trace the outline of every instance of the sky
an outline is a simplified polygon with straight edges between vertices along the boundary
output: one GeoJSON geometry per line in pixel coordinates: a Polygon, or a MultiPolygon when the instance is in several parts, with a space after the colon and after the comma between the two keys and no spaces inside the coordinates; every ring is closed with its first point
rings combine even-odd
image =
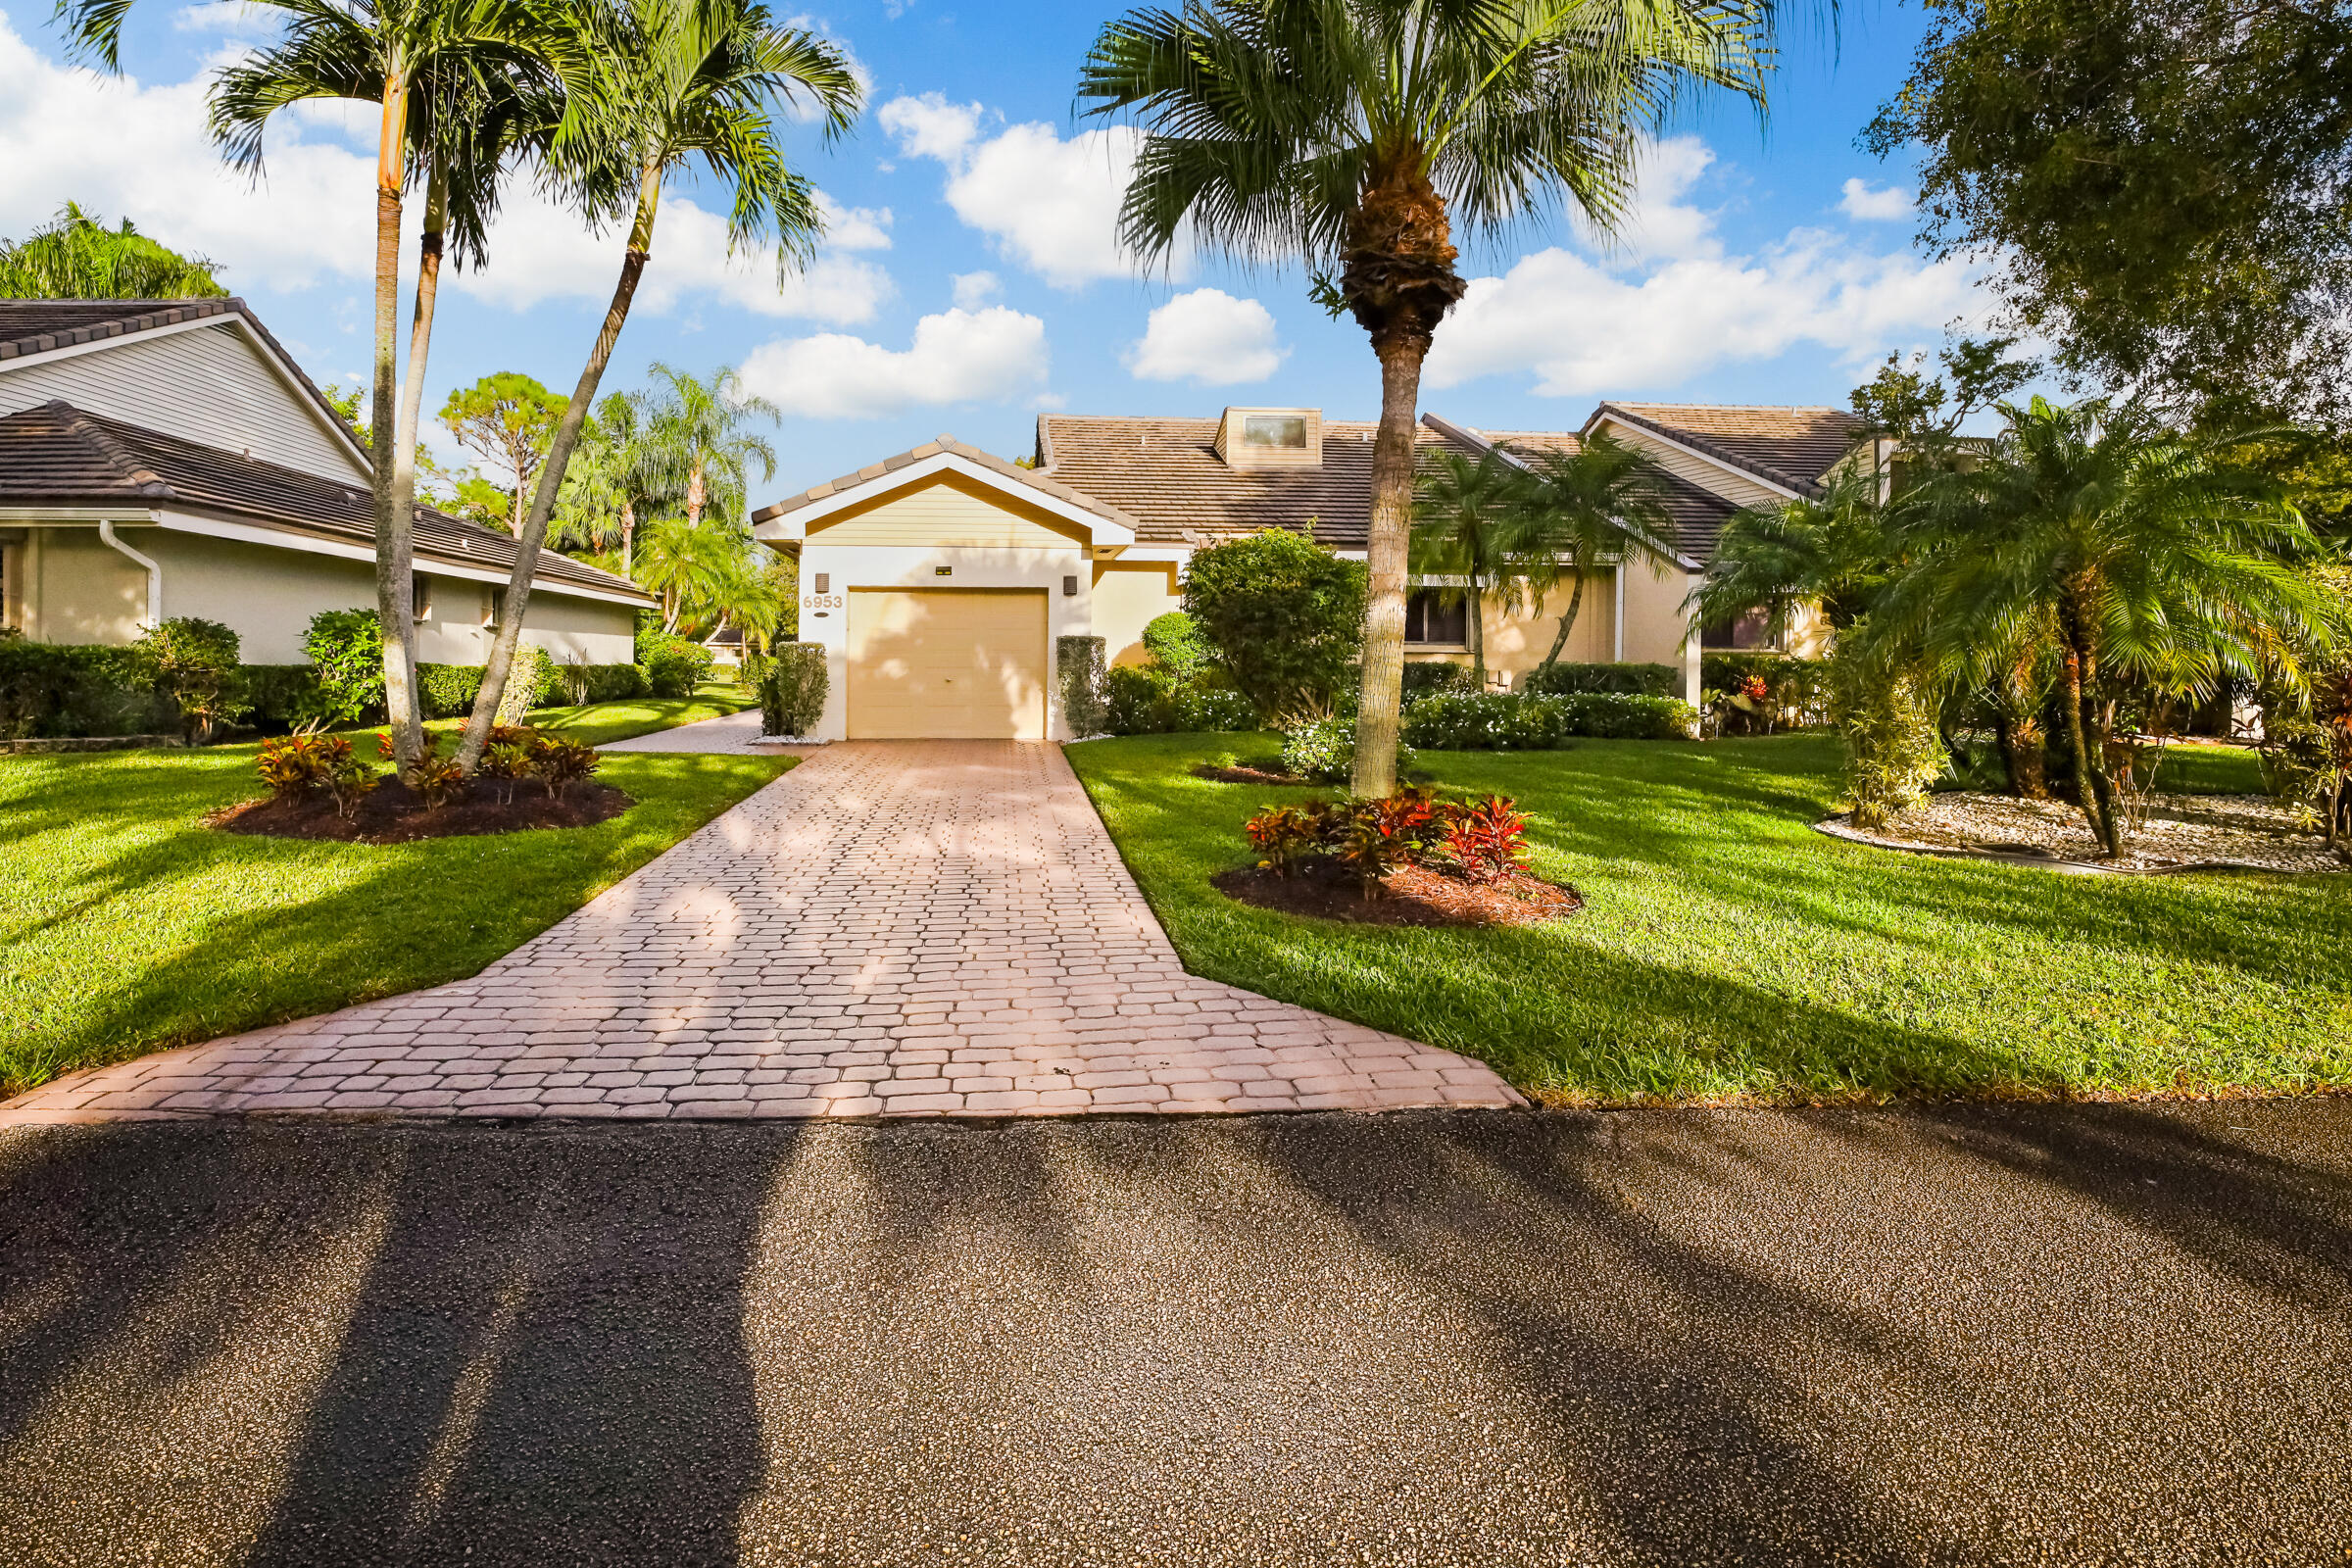
{"type": "MultiPolygon", "coordinates": [[[[1323,316],[1298,270],[1240,270],[1212,256],[1182,255],[1149,272],[1118,249],[1112,227],[1132,133],[1072,117],[1071,85],[1108,5],[879,0],[796,17],[848,49],[869,90],[855,133],[827,147],[812,125],[785,120],[787,153],[822,193],[831,230],[814,264],[779,287],[771,255],[727,255],[719,197],[685,180],[664,200],[648,273],[604,386],[634,387],[656,361],[701,375],[727,365],[780,408],[774,479],[753,488],[761,504],[947,433],[1009,458],[1030,453],[1040,411],[1210,416],[1227,404],[1318,407],[1335,419],[1377,415],[1378,370],[1360,327],[1323,316]]],[[[1981,322],[1989,301],[1966,265],[1929,262],[1914,241],[1912,169],[1858,150],[1857,133],[1899,83],[1924,21],[1916,8],[1868,0],[1845,6],[1836,38],[1803,22],[1785,35],[1768,122],[1729,99],[1693,104],[1646,152],[1633,220],[1608,244],[1556,217],[1464,251],[1469,293],[1440,332],[1425,369],[1422,409],[1488,429],[1574,429],[1600,399],[1838,405],[1886,353],[1936,348],[1953,321],[1981,322]]],[[[70,201],[212,261],[318,381],[364,382],[371,307],[373,112],[299,105],[270,128],[261,182],[223,167],[203,131],[209,71],[270,35],[267,14],[236,4],[145,0],[131,9],[119,77],[74,66],[49,21],[49,0],[0,0],[0,234],[22,236],[70,201]]],[[[455,387],[508,369],[569,391],[612,287],[621,238],[591,233],[518,184],[493,233],[487,267],[444,283],[426,393],[428,413],[455,387]]]]}

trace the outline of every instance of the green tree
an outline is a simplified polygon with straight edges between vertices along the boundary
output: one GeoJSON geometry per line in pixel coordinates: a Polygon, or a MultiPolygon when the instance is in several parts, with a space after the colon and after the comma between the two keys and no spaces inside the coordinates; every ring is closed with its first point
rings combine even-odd
{"type": "Polygon", "coordinates": [[[149,299],[221,297],[228,292],[215,277],[220,265],[203,259],[183,257],[138,231],[127,217],[115,229],[69,202],[50,224],[36,230],[21,242],[0,240],[0,299],[149,299]]]}
{"type": "Polygon", "coordinates": [[[679,488],[667,452],[659,441],[648,412],[650,400],[641,392],[613,392],[603,397],[585,426],[568,467],[549,537],[559,547],[603,551],[617,546],[617,571],[632,576],[637,521],[679,488]]]}
{"type": "Polygon", "coordinates": [[[707,511],[739,525],[745,514],[752,466],[758,465],[762,482],[774,478],[775,457],[771,444],[749,427],[755,419],[774,424],[782,416],[774,402],[747,391],[736,368],[721,366],[706,382],[657,360],[650,368],[654,382],[648,436],[657,469],[680,485],[675,495],[690,525],[701,527],[707,511]]]}
{"type": "Polygon", "coordinates": [[[1640,449],[1597,433],[1570,449],[1552,448],[1526,457],[1530,477],[1522,520],[1506,562],[1506,573],[1524,603],[1537,609],[1566,581],[1568,597],[1552,642],[1539,667],[1547,671],[1558,662],[1580,613],[1587,579],[1602,570],[1624,570],[1628,565],[1672,566],[1679,559],[1666,505],[1666,476],[1640,449]]]}
{"type": "Polygon", "coordinates": [[[714,0],[687,7],[657,0],[619,0],[606,10],[561,12],[569,28],[551,46],[567,80],[588,84],[570,97],[582,106],[553,145],[553,157],[607,212],[628,214],[627,239],[615,289],[533,490],[508,590],[509,612],[489,652],[480,695],[460,745],[457,760],[470,773],[481,756],[516,647],[547,525],[651,251],[662,190],[692,160],[701,162],[705,178],[728,196],[730,247],[773,240],[780,283],[810,255],[824,228],[811,183],[786,165],[771,117],[775,107],[810,106],[829,139],[846,131],[860,107],[863,92],[845,54],[808,30],[781,25],[758,0],[714,0]]]}
{"type": "Polygon", "coordinates": [[[1332,704],[1345,687],[1361,645],[1366,591],[1364,566],[1339,558],[1301,533],[1274,529],[1194,551],[1184,578],[1184,607],[1218,664],[1266,720],[1278,722],[1332,704]]]}
{"type": "Polygon", "coordinates": [[[525,499],[541,466],[567,401],[549,391],[532,377],[516,372],[499,372],[484,376],[470,387],[452,389],[438,417],[460,445],[512,478],[512,484],[498,486],[509,498],[504,532],[519,533],[525,499]]]}
{"type": "Polygon", "coordinates": [[[2352,169],[2352,8],[2339,0],[2250,6],[2207,0],[2152,5],[2136,0],[1927,0],[1931,23],[1903,86],[1865,132],[1865,144],[1883,157],[1922,149],[1922,235],[1938,255],[1990,258],[2000,294],[2017,323],[2056,342],[2058,363],[2088,381],[2221,406],[2233,418],[2257,411],[2339,420],[2352,416],[2352,207],[2343,196],[2352,169]]]}
{"type": "Polygon", "coordinates": [[[1409,564],[1417,574],[1464,579],[1474,691],[1485,690],[1484,602],[1513,551],[1525,513],[1526,473],[1499,450],[1490,449],[1474,459],[1451,451],[1440,453],[1423,466],[1417,481],[1409,564]]]}
{"type": "Polygon", "coordinates": [[[1326,308],[1348,311],[1367,332],[1381,368],[1381,417],[1375,442],[1369,547],[1370,595],[1352,789],[1379,797],[1395,791],[1419,374],[1436,327],[1467,288],[1456,267],[1454,224],[1493,234],[1564,197],[1606,234],[1624,218],[1640,145],[1692,88],[1723,87],[1761,106],[1773,33],[1774,0],[1664,8],[1618,0],[1570,5],[1534,0],[1195,0],[1181,10],[1134,9],[1102,28],[1082,71],[1077,95],[1092,115],[1127,117],[1146,130],[1121,211],[1121,236],[1143,258],[1165,258],[1184,235],[1249,262],[1305,261],[1326,308]]]}
{"type": "Polygon", "coordinates": [[[2299,687],[2302,651],[2329,651],[2342,641],[2344,606],[2301,566],[2325,550],[2278,485],[2238,459],[2239,440],[2180,436],[2138,407],[2092,399],[2068,409],[2038,399],[2001,408],[2007,426],[1978,465],[1933,474],[1899,502],[1889,519],[1894,575],[1867,620],[1867,636],[1915,655],[1919,666],[1943,689],[1984,686],[2035,643],[2055,655],[2077,803],[2106,855],[2123,852],[2109,754],[2118,682],[2193,699],[2210,695],[2220,677],[2270,678],[2299,687]]]}
{"type": "Polygon", "coordinates": [[[1817,605],[1833,629],[1843,628],[1866,612],[1888,577],[1888,549],[1877,476],[1857,465],[1836,469],[1824,479],[1817,494],[1742,510],[1727,519],[1691,603],[1702,624],[1727,624],[1760,611],[1775,641],[1787,636],[1800,611],[1817,605]]]}

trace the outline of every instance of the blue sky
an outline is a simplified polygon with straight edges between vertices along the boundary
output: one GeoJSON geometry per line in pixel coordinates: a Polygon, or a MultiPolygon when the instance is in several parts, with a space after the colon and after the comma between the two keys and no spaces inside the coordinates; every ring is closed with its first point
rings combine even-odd
{"type": "MultiPolygon", "coordinates": [[[[1297,271],[1243,272],[1206,258],[1183,258],[1172,276],[1139,277],[1108,232],[1124,140],[1070,119],[1074,69],[1108,6],[894,0],[814,11],[804,20],[848,45],[870,81],[869,112],[854,137],[829,149],[796,125],[789,142],[835,214],[835,237],[811,271],[780,294],[761,260],[726,258],[710,200],[686,184],[663,213],[653,265],[606,386],[634,385],[655,359],[699,372],[731,364],[786,408],[767,500],[948,431],[1010,457],[1029,451],[1038,411],[1206,415],[1229,403],[1319,406],[1338,418],[1376,413],[1376,369],[1360,330],[1316,312],[1297,271]]],[[[1465,257],[1473,291],[1439,338],[1423,392],[1424,408],[1490,428],[1574,428],[1601,396],[1697,402],[1836,403],[1888,350],[1930,347],[1984,302],[1965,268],[1928,265],[1913,247],[1909,172],[1857,151],[1854,136],[1899,80],[1922,20],[1910,7],[1849,6],[1837,45],[1802,24],[1786,40],[1768,127],[1731,103],[1695,106],[1650,155],[1634,230],[1603,248],[1566,223],[1534,225],[1465,257]]],[[[0,115],[0,234],[20,235],[69,199],[212,259],[318,379],[351,382],[367,366],[372,122],[365,114],[306,113],[272,133],[269,178],[260,189],[219,168],[201,132],[208,66],[258,35],[240,6],[147,0],[131,12],[122,78],[107,80],[67,65],[43,1],[0,0],[0,77],[13,83],[0,115]]],[[[514,368],[567,391],[611,287],[618,248],[526,196],[511,204],[486,270],[445,292],[426,404],[484,373],[514,368]]]]}

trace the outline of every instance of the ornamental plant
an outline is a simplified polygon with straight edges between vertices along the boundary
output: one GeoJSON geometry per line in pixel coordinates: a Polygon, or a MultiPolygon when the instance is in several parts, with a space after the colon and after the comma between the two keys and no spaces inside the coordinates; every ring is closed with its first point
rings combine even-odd
{"type": "Polygon", "coordinates": [[[1425,790],[1356,803],[1348,814],[1339,838],[1339,856],[1354,872],[1365,899],[1381,897],[1386,877],[1406,865],[1418,863],[1426,848],[1423,837],[1436,811],[1425,790]]]}
{"type": "Polygon", "coordinates": [[[238,676],[240,641],[236,632],[225,624],[196,617],[172,617],[149,629],[130,647],[129,669],[177,709],[185,738],[199,746],[210,741],[215,724],[249,711],[250,705],[242,701],[238,676]]]}
{"type": "Polygon", "coordinates": [[[1493,883],[1525,871],[1529,855],[1525,821],[1511,798],[1491,795],[1482,801],[1459,806],[1446,814],[1441,846],[1462,874],[1474,883],[1493,883]]]}
{"type": "Polygon", "coordinates": [[[327,784],[332,773],[350,758],[351,744],[348,738],[320,733],[315,724],[264,742],[257,758],[257,771],[278,800],[293,802],[327,784]]]}
{"type": "Polygon", "coordinates": [[[502,806],[512,806],[517,785],[533,775],[534,765],[528,745],[514,740],[500,741],[495,729],[477,772],[479,776],[490,779],[498,789],[502,806]]]}
{"type": "Polygon", "coordinates": [[[1256,811],[1244,826],[1250,845],[1260,856],[1258,866],[1286,879],[1294,875],[1305,860],[1321,851],[1327,829],[1326,815],[1321,808],[1270,805],[1256,811]]]}
{"type": "Polygon", "coordinates": [[[550,799],[560,801],[570,786],[591,776],[601,765],[600,754],[586,745],[557,736],[536,734],[530,745],[533,775],[543,784],[550,799]]]}

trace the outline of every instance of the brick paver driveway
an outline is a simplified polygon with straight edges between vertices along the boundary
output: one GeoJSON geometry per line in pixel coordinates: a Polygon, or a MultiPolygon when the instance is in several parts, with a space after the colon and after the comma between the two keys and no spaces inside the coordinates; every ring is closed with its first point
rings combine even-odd
{"type": "Polygon", "coordinates": [[[1010,743],[908,742],[832,746],[475,978],[59,1080],[0,1109],[0,1121],[287,1110],[384,1111],[432,1115],[770,1116],[1263,1110],[1512,1105],[1520,1098],[1489,1068],[1455,1054],[1186,974],[1057,748],[1010,743]]]}

